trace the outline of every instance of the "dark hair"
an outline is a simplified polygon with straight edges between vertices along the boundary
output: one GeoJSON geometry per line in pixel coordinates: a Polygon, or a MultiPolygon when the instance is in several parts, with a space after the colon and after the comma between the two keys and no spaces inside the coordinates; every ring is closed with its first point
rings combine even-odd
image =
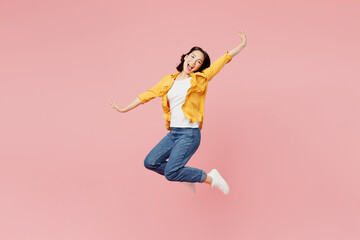
{"type": "Polygon", "coordinates": [[[196,50],[201,51],[203,53],[204,57],[204,59],[200,68],[196,71],[194,72],[200,72],[205,69],[209,67],[210,65],[210,58],[208,54],[202,49],[199,47],[196,46],[192,48],[191,49],[188,53],[182,55],[181,57],[181,61],[179,65],[178,65],[176,69],[180,72],[184,71],[183,70],[184,60],[185,56],[196,50]]]}

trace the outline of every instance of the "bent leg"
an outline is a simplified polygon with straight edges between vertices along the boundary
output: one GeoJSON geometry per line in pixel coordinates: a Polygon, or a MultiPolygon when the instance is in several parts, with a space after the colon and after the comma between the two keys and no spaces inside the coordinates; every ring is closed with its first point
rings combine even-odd
{"type": "Polygon", "coordinates": [[[170,154],[168,162],[165,168],[164,176],[170,181],[195,182],[204,182],[206,177],[206,173],[202,170],[195,168],[185,166],[189,160],[199,147],[201,137],[200,130],[193,130],[185,134],[177,140],[170,154]]]}
{"type": "Polygon", "coordinates": [[[168,133],[149,153],[146,157],[144,161],[144,166],[148,169],[156,172],[162,175],[164,175],[165,168],[167,164],[167,161],[166,161],[169,157],[174,144],[170,134],[168,133]]]}

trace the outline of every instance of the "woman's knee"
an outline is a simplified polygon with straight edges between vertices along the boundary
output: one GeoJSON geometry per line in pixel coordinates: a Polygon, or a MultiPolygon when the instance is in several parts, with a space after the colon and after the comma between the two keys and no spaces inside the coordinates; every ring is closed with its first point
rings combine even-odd
{"type": "Polygon", "coordinates": [[[149,169],[153,169],[154,168],[154,164],[152,160],[149,156],[147,156],[144,161],[144,164],[145,168],[149,169]]]}

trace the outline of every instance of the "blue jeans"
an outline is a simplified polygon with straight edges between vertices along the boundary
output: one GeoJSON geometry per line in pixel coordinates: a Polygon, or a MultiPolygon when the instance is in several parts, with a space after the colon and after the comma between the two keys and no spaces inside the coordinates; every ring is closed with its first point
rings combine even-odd
{"type": "Polygon", "coordinates": [[[191,157],[196,151],[200,145],[201,135],[199,128],[173,128],[169,132],[150,152],[145,159],[144,162],[145,167],[160,174],[165,176],[170,181],[193,182],[204,182],[206,177],[206,172],[199,169],[185,166],[191,157]]]}

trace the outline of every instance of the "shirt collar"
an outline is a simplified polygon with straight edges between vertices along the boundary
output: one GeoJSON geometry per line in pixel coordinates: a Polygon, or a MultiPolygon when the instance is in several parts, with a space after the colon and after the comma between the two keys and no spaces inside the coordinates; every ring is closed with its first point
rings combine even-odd
{"type": "MultiPolygon", "coordinates": [[[[175,79],[176,77],[177,76],[181,73],[179,72],[171,74],[170,75],[171,77],[175,79]]],[[[198,75],[201,73],[199,72],[195,72],[197,73],[191,72],[190,75],[190,77],[193,77],[194,75],[198,75]]]]}
{"type": "Polygon", "coordinates": [[[181,73],[179,72],[175,73],[174,73],[170,75],[171,77],[175,79],[176,77],[177,76],[181,73]]]}

